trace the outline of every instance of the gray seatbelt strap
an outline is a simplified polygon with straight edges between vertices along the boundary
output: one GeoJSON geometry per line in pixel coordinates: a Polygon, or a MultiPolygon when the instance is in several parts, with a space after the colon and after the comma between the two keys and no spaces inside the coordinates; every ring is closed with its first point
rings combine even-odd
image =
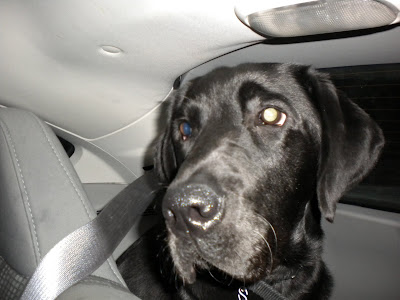
{"type": "Polygon", "coordinates": [[[79,228],[67,236],[53,247],[45,256],[35,271],[28,284],[21,298],[23,300],[50,300],[54,299],[64,291],[73,285],[91,274],[107,260],[137,219],[144,211],[154,198],[159,186],[156,181],[155,176],[152,171],[147,173],[129,185],[114,198],[101,212],[97,217],[85,225],[79,228]]]}

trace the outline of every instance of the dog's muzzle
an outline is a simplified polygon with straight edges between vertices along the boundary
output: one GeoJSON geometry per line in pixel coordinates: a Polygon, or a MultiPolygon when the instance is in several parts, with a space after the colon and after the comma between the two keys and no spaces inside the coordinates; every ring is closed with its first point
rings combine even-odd
{"type": "Polygon", "coordinates": [[[220,222],[222,218],[222,200],[213,189],[207,185],[194,183],[189,185],[179,186],[169,189],[163,200],[162,211],[168,227],[175,235],[183,235],[190,234],[194,237],[200,237],[211,230],[214,226],[220,222]]]}

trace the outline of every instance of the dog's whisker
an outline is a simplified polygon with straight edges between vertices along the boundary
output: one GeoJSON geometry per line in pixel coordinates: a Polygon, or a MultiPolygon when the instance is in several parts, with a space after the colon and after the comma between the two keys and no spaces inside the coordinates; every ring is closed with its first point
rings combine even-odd
{"type": "Polygon", "coordinates": [[[186,96],[183,96],[183,99],[190,101],[194,101],[194,100],[186,96]]]}
{"type": "MultiPolygon", "coordinates": [[[[175,279],[174,277],[175,281],[174,279],[175,288],[177,291],[179,287],[178,284],[178,279],[177,274],[175,269],[175,279]]],[[[183,285],[184,287],[185,283],[183,280],[183,285]]]]}
{"type": "Polygon", "coordinates": [[[271,263],[270,266],[270,273],[272,272],[272,268],[274,263],[273,255],[270,245],[263,235],[257,231],[255,229],[254,232],[260,236],[263,240],[267,246],[270,254],[271,263]]]}
{"type": "Polygon", "coordinates": [[[233,282],[234,278],[235,277],[231,276],[230,275],[231,279],[228,285],[229,287],[233,282]]]}
{"type": "Polygon", "coordinates": [[[213,279],[217,282],[221,284],[222,284],[224,283],[219,280],[212,274],[211,269],[208,269],[208,272],[213,279]]]}
{"type": "Polygon", "coordinates": [[[225,273],[224,272],[225,276],[225,281],[226,283],[230,276],[230,279],[228,285],[229,287],[231,285],[234,279],[234,277],[232,275],[225,273]]]}
{"type": "MultiPolygon", "coordinates": [[[[264,222],[267,227],[271,228],[272,231],[274,236],[274,252],[275,254],[278,248],[278,241],[276,231],[274,227],[266,218],[261,215],[257,213],[256,213],[262,222],[264,222]]],[[[273,265],[273,253],[271,247],[269,243],[264,236],[257,232],[263,239],[265,242],[269,250],[271,259],[271,270],[269,271],[272,271],[273,265]]],[[[233,191],[230,192],[233,194],[233,195],[242,199],[246,199],[244,197],[238,194],[233,191]]]]}
{"type": "Polygon", "coordinates": [[[272,231],[274,236],[274,240],[275,244],[274,250],[275,254],[278,248],[278,241],[276,232],[272,224],[264,217],[259,214],[258,215],[261,221],[263,221],[267,226],[271,228],[272,231]]]}

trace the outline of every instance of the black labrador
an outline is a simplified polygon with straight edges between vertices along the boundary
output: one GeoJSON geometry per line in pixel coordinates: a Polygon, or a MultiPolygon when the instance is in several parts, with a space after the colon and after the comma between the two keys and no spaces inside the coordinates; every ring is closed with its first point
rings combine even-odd
{"type": "Polygon", "coordinates": [[[139,240],[118,260],[119,267],[129,287],[135,294],[145,299],[258,299],[257,295],[238,293],[238,287],[262,281],[289,299],[329,299],[332,279],[321,257],[323,233],[320,226],[321,216],[333,222],[337,202],[346,190],[358,183],[375,165],[384,143],[382,131],[367,114],[337,90],[327,76],[307,66],[288,64],[245,64],[234,68],[219,68],[204,76],[193,80],[175,92],[169,99],[167,126],[158,143],[155,168],[161,183],[168,187],[160,205],[165,222],[162,229],[156,229],[139,240]]]}

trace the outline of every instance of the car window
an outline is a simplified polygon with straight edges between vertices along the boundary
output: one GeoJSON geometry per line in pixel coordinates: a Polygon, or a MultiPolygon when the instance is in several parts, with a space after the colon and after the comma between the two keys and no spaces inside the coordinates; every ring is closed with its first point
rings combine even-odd
{"type": "Polygon", "coordinates": [[[380,126],[383,130],[386,142],[381,158],[375,168],[365,180],[359,185],[347,193],[341,200],[342,203],[352,204],[372,208],[395,212],[400,212],[400,132],[399,128],[400,122],[400,64],[385,64],[381,65],[352,66],[324,69],[320,70],[329,73],[337,88],[342,91],[369,114],[380,126]]]}

